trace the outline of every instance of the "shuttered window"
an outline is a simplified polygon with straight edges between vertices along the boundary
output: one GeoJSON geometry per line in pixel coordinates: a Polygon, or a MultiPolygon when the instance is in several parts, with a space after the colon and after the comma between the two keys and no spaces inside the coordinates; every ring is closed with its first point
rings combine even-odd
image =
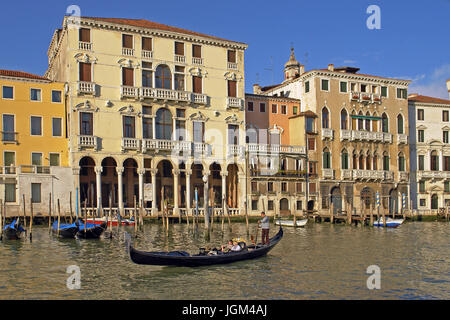
{"type": "Polygon", "coordinates": [[[193,92],[201,94],[202,92],[202,79],[201,77],[193,76],[193,92]]]}
{"type": "Polygon", "coordinates": [[[84,42],[90,43],[91,42],[90,35],[90,29],[84,28],[80,28],[79,31],[79,41],[84,42]]]}
{"type": "Polygon", "coordinates": [[[151,51],[152,51],[152,38],[142,37],[142,50],[151,51]]]}
{"type": "Polygon", "coordinates": [[[131,35],[124,35],[126,34],[122,35],[122,44],[123,48],[126,48],[133,49],[133,36],[131,35]]]}
{"type": "Polygon", "coordinates": [[[130,116],[124,116],[123,119],[123,136],[126,138],[135,138],[135,118],[130,116]]]}
{"type": "Polygon", "coordinates": [[[122,68],[122,77],[123,85],[126,86],[134,86],[134,69],[130,68],[122,68]]]}
{"type": "Polygon", "coordinates": [[[184,56],[184,43],[182,42],[175,42],[175,54],[177,55],[184,56]]]}
{"type": "Polygon", "coordinates": [[[227,54],[228,62],[235,63],[236,63],[236,51],[234,50],[228,50],[228,56],[227,54]]]}
{"type": "Polygon", "coordinates": [[[87,135],[92,136],[93,134],[93,114],[91,113],[86,113],[82,112],[84,113],[80,113],[80,134],[83,135],[87,135]]]}
{"type": "Polygon", "coordinates": [[[236,97],[237,95],[237,82],[232,80],[228,80],[228,97],[236,97]]]}
{"type": "Polygon", "coordinates": [[[80,72],[79,76],[79,80],[82,81],[86,82],[90,82],[92,81],[91,76],[91,64],[89,63],[84,63],[80,62],[79,67],[79,72],[80,72]]]}
{"type": "Polygon", "coordinates": [[[200,58],[201,58],[201,46],[199,45],[192,45],[192,53],[193,57],[200,58]]]}
{"type": "Polygon", "coordinates": [[[194,130],[193,134],[194,142],[204,143],[204,122],[193,121],[193,130],[194,130]]]}

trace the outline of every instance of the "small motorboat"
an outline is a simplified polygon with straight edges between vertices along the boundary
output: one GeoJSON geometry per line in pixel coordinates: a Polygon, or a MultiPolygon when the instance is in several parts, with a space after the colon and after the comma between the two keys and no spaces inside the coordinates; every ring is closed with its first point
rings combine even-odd
{"type": "Polygon", "coordinates": [[[78,238],[87,239],[98,239],[105,230],[106,230],[107,226],[106,222],[104,222],[100,225],[98,225],[90,223],[85,223],[81,221],[77,221],[76,223],[79,229],[78,228],[77,236],[78,238]]]}
{"type": "Polygon", "coordinates": [[[101,225],[106,222],[108,226],[110,226],[112,222],[112,226],[118,226],[119,224],[125,226],[134,226],[135,222],[134,218],[128,219],[123,219],[119,217],[119,219],[115,218],[114,218],[110,220],[106,217],[101,217],[103,218],[95,218],[95,220],[92,218],[88,218],[86,222],[97,225],[101,225]]]}
{"type": "Polygon", "coordinates": [[[293,220],[276,220],[275,223],[276,225],[280,226],[295,227],[293,226],[299,227],[303,227],[307,224],[308,220],[309,219],[305,219],[301,220],[296,220],[295,226],[293,220]]]}
{"type": "Polygon", "coordinates": [[[17,219],[15,219],[11,224],[5,225],[2,231],[3,235],[4,238],[8,240],[17,240],[21,238],[22,233],[26,231],[17,219]]]}
{"type": "Polygon", "coordinates": [[[76,234],[78,233],[79,229],[78,225],[76,223],[70,224],[60,224],[58,230],[58,223],[59,222],[55,221],[52,226],[52,232],[62,238],[75,238],[76,234]]]}
{"type": "MultiPolygon", "coordinates": [[[[394,228],[400,226],[404,221],[404,219],[393,219],[388,217],[386,220],[386,227],[392,227],[394,228]]],[[[376,221],[374,221],[374,226],[383,227],[384,227],[384,223],[383,216],[376,221]]]]}
{"type": "Polygon", "coordinates": [[[283,230],[281,226],[279,231],[274,237],[270,239],[268,245],[255,245],[245,246],[241,251],[224,253],[218,252],[214,255],[209,255],[204,252],[201,252],[196,255],[191,255],[185,251],[163,252],[145,252],[134,249],[131,245],[131,237],[127,232],[125,235],[126,248],[131,260],[137,264],[167,266],[196,267],[230,263],[240,261],[258,258],[265,255],[279,243],[283,236],[283,230]]]}

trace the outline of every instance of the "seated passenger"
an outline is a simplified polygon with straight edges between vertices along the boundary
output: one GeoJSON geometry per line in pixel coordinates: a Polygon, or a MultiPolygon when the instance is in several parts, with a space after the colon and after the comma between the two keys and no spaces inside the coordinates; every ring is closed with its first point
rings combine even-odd
{"type": "Polygon", "coordinates": [[[235,241],[233,244],[233,248],[232,246],[231,251],[236,252],[241,251],[242,249],[242,247],[235,241]]]}
{"type": "Polygon", "coordinates": [[[232,249],[233,245],[233,244],[232,240],[229,240],[227,245],[226,246],[222,245],[222,252],[228,252],[232,249]]]}

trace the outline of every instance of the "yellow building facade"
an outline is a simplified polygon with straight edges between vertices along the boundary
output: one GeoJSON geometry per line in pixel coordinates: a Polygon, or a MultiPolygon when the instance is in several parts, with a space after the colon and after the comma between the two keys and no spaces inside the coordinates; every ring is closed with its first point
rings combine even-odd
{"type": "Polygon", "coordinates": [[[0,193],[2,201],[7,205],[7,216],[22,214],[24,197],[27,208],[30,212],[30,202],[33,201],[33,208],[36,215],[49,213],[49,204],[54,208],[55,200],[59,199],[67,204],[69,199],[65,184],[72,179],[71,171],[68,161],[69,157],[66,127],[65,96],[65,84],[52,82],[46,78],[23,72],[0,70],[0,103],[1,119],[0,123],[2,138],[1,144],[0,193]],[[53,199],[49,201],[50,193],[53,199]]]}
{"type": "Polygon", "coordinates": [[[67,111],[70,155],[69,162],[73,169],[74,189],[79,189],[80,206],[106,208],[113,207],[121,212],[134,207],[134,203],[143,204],[148,212],[156,214],[161,210],[161,199],[168,200],[173,214],[190,213],[195,204],[195,191],[198,199],[197,206],[203,207],[205,198],[212,199],[215,207],[222,207],[224,199],[233,212],[238,213],[245,208],[245,169],[244,156],[245,144],[244,101],[245,97],[244,58],[245,44],[143,20],[99,18],[81,18],[74,22],[65,16],[62,29],[55,31],[49,49],[49,66],[46,76],[53,80],[68,83],[67,111]]]}

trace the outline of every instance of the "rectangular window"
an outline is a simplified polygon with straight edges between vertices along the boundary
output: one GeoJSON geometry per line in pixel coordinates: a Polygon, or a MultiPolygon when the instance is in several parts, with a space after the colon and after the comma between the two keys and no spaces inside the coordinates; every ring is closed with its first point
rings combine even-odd
{"type": "Polygon", "coordinates": [[[182,42],[175,42],[175,55],[184,56],[184,43],[182,42]]]}
{"type": "Polygon", "coordinates": [[[347,93],[347,82],[340,82],[340,92],[343,93],[347,93]]]}
{"type": "Polygon", "coordinates": [[[417,120],[424,120],[424,110],[422,109],[418,109],[417,112],[417,120]]]}
{"type": "Polygon", "coordinates": [[[400,157],[398,158],[399,164],[398,162],[399,167],[399,171],[403,172],[404,170],[405,172],[405,159],[404,157],[400,157]]]}
{"type": "Polygon", "coordinates": [[[383,170],[385,171],[389,171],[389,156],[383,156],[383,170]]]}
{"type": "Polygon", "coordinates": [[[228,97],[237,97],[237,82],[232,80],[228,80],[228,97]]]}
{"type": "Polygon", "coordinates": [[[152,38],[144,37],[142,37],[142,50],[148,51],[152,51],[152,38]]]}
{"type": "Polygon", "coordinates": [[[418,130],[418,142],[424,142],[424,130],[418,130]]]}
{"type": "Polygon", "coordinates": [[[192,45],[192,56],[196,58],[200,58],[202,57],[201,50],[201,46],[199,45],[192,45]]]}
{"type": "Polygon", "coordinates": [[[309,162],[309,174],[312,175],[316,175],[317,172],[316,167],[317,166],[316,162],[309,162]]]}
{"type": "Polygon", "coordinates": [[[55,103],[61,103],[62,101],[62,92],[58,90],[52,90],[52,102],[55,103]]]}
{"type": "Polygon", "coordinates": [[[40,103],[41,99],[41,89],[35,89],[31,88],[30,91],[30,100],[33,101],[39,101],[40,103]]]}
{"type": "Polygon", "coordinates": [[[152,86],[152,80],[153,78],[152,71],[143,69],[142,72],[142,86],[147,88],[151,88],[152,86]]]}
{"type": "Polygon", "coordinates": [[[308,81],[306,82],[305,83],[305,93],[308,93],[310,90],[310,82],[308,81]]]}
{"type": "Polygon", "coordinates": [[[90,82],[92,81],[91,74],[91,65],[90,63],[86,63],[80,62],[79,65],[79,81],[86,82],[90,82]]]}
{"type": "Polygon", "coordinates": [[[449,131],[443,131],[443,143],[449,143],[449,131]]]}
{"type": "Polygon", "coordinates": [[[407,89],[405,89],[397,88],[397,98],[403,99],[407,99],[407,89]]]}
{"type": "Polygon", "coordinates": [[[236,51],[234,50],[228,50],[227,57],[227,61],[231,63],[236,63],[236,51]]]}
{"type": "Polygon", "coordinates": [[[315,138],[308,138],[308,150],[313,151],[315,150],[315,138]]]}
{"type": "Polygon", "coordinates": [[[79,31],[79,41],[89,43],[91,42],[90,35],[90,29],[84,28],[80,28],[79,31]]]}
{"type": "Polygon", "coordinates": [[[260,103],[260,112],[266,112],[266,107],[265,103],[260,103]]]}
{"type": "Polygon", "coordinates": [[[303,191],[303,184],[301,183],[296,183],[296,192],[298,193],[302,193],[303,191]]]}
{"type": "Polygon", "coordinates": [[[444,171],[450,171],[450,156],[444,156],[443,159],[443,167],[444,171]]]}
{"type": "Polygon", "coordinates": [[[293,114],[296,115],[297,115],[298,111],[298,107],[297,106],[293,106],[293,114]]]}
{"type": "Polygon", "coordinates": [[[325,79],[321,79],[321,90],[324,91],[329,91],[329,80],[325,79]]]}
{"type": "Polygon", "coordinates": [[[448,181],[444,181],[444,192],[448,193],[449,191],[450,193],[450,182],[448,181]]]}
{"type": "Polygon", "coordinates": [[[312,193],[316,193],[316,183],[309,183],[309,192],[312,193]]]}
{"type": "Polygon", "coordinates": [[[306,118],[306,129],[307,133],[313,133],[315,132],[314,119],[315,118],[308,118],[310,117],[306,118]]]}
{"type": "Polygon", "coordinates": [[[32,182],[31,187],[32,203],[40,203],[41,201],[41,184],[39,183],[33,183],[32,182]]]}
{"type": "Polygon", "coordinates": [[[124,116],[123,119],[123,137],[126,138],[135,138],[135,118],[131,116],[124,116]]]}
{"type": "Polygon", "coordinates": [[[2,119],[3,117],[2,129],[3,127],[2,137],[2,141],[12,141],[10,142],[16,141],[15,128],[15,117],[16,116],[12,115],[3,114],[2,119]]]}
{"type": "Polygon", "coordinates": [[[271,112],[274,114],[278,113],[277,112],[277,104],[272,104],[271,110],[272,108],[271,112]]]}
{"type": "Polygon", "coordinates": [[[274,204],[273,200],[268,200],[268,211],[273,211],[274,209],[274,204]]]}
{"type": "Polygon", "coordinates": [[[258,210],[258,200],[252,200],[252,205],[251,203],[252,207],[253,212],[254,211],[258,210]]]}
{"type": "Polygon", "coordinates": [[[362,92],[366,93],[367,91],[367,85],[363,84],[360,85],[361,89],[361,93],[362,92]]]}
{"type": "Polygon", "coordinates": [[[83,112],[81,113],[80,114],[80,134],[83,135],[92,136],[93,134],[93,114],[91,113],[87,113],[83,112]]]}
{"type": "Polygon", "coordinates": [[[14,99],[14,91],[13,87],[7,86],[3,86],[2,89],[2,95],[3,99],[14,99]]]}
{"type": "Polygon", "coordinates": [[[33,166],[38,166],[38,167],[42,166],[42,153],[32,153],[31,156],[31,161],[33,166]]]}
{"type": "Polygon", "coordinates": [[[57,137],[61,137],[62,135],[62,119],[60,118],[52,118],[52,136],[57,137]]]}
{"type": "Polygon", "coordinates": [[[282,105],[281,108],[281,114],[287,114],[287,106],[286,105],[282,105]]]}
{"type": "Polygon", "coordinates": [[[193,92],[195,93],[202,94],[203,90],[202,89],[202,78],[197,76],[193,76],[193,92]]]}
{"type": "Polygon", "coordinates": [[[418,158],[418,170],[422,170],[423,172],[424,168],[424,155],[419,155],[418,158]]]}
{"type": "Polygon", "coordinates": [[[153,133],[152,126],[152,118],[147,117],[143,117],[142,121],[143,125],[143,139],[152,139],[152,131],[153,133]]]}
{"type": "Polygon", "coordinates": [[[185,91],[185,78],[184,74],[175,73],[174,78],[175,76],[175,90],[184,91],[185,91]]]}
{"type": "Polygon", "coordinates": [[[16,201],[16,184],[14,183],[5,183],[5,196],[4,198],[6,203],[15,203],[16,201]]]}
{"type": "Polygon", "coordinates": [[[442,114],[442,119],[444,122],[448,122],[449,120],[449,112],[448,110],[444,110],[442,114]]]}
{"type": "Polygon", "coordinates": [[[250,112],[253,112],[254,111],[254,107],[253,102],[248,102],[248,109],[246,109],[250,112]]]}
{"type": "Polygon", "coordinates": [[[176,131],[175,133],[177,141],[186,141],[186,128],[185,121],[183,120],[176,120],[176,131]]]}
{"type": "Polygon", "coordinates": [[[296,210],[299,211],[303,209],[302,205],[302,201],[301,200],[297,200],[296,203],[296,210]]]}
{"type": "Polygon", "coordinates": [[[42,134],[42,117],[36,116],[31,116],[31,135],[34,136],[41,136],[42,134]]]}
{"type": "Polygon", "coordinates": [[[231,145],[238,145],[239,143],[239,126],[237,125],[228,125],[228,144],[231,145]]]}
{"type": "Polygon", "coordinates": [[[193,134],[194,142],[203,143],[204,141],[204,122],[194,121],[193,124],[193,130],[194,130],[193,134]]]}
{"type": "Polygon", "coordinates": [[[267,188],[268,192],[273,192],[274,191],[273,188],[273,182],[268,182],[267,184],[267,188]]]}
{"type": "Polygon", "coordinates": [[[419,192],[425,192],[425,181],[419,181],[419,192]]]}
{"type": "Polygon", "coordinates": [[[133,87],[134,85],[134,69],[132,68],[127,68],[123,67],[122,70],[122,85],[125,86],[133,87]]]}
{"type": "Polygon", "coordinates": [[[421,207],[425,207],[426,205],[426,199],[420,199],[420,205],[421,207]]]}
{"type": "Polygon", "coordinates": [[[51,153],[49,154],[50,166],[60,166],[60,154],[58,153],[51,153]]]}
{"type": "Polygon", "coordinates": [[[281,191],[283,192],[287,192],[287,183],[286,182],[282,182],[281,185],[281,191]]]}
{"type": "Polygon", "coordinates": [[[251,190],[252,192],[256,192],[258,190],[257,186],[257,182],[251,182],[251,190]]]}
{"type": "Polygon", "coordinates": [[[133,37],[134,36],[130,35],[123,34],[122,37],[122,44],[123,48],[133,49],[133,37]]]}
{"type": "Polygon", "coordinates": [[[386,86],[382,86],[381,89],[381,96],[383,97],[387,97],[387,92],[388,94],[387,89],[387,88],[386,86]]]}

